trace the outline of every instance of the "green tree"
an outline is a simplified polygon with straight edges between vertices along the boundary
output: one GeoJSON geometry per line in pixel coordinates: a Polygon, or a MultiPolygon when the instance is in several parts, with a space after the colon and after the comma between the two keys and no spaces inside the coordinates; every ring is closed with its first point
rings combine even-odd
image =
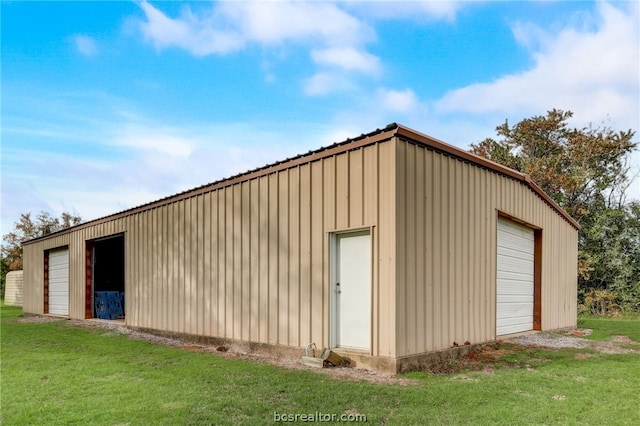
{"type": "MultiPolygon", "coordinates": [[[[40,237],[79,224],[81,220],[80,216],[67,212],[63,212],[59,218],[51,216],[51,214],[45,211],[41,211],[34,219],[31,213],[24,213],[20,215],[19,221],[15,222],[13,230],[3,236],[3,243],[1,247],[2,260],[9,270],[21,270],[23,265],[22,258],[22,243],[28,240],[40,237]]],[[[6,272],[2,272],[2,278],[4,284],[6,272]]]]}
{"type": "Polygon", "coordinates": [[[5,291],[6,285],[6,276],[9,271],[8,263],[7,262],[4,258],[0,258],[0,299],[4,300],[5,291]]]}
{"type": "Polygon", "coordinates": [[[506,122],[496,128],[498,139],[489,138],[471,146],[472,152],[527,174],[552,198],[582,225],[579,235],[579,288],[582,299],[592,289],[609,291],[615,295],[617,304],[636,309],[640,306],[639,281],[640,273],[640,204],[627,201],[627,191],[635,177],[630,175],[629,156],[639,145],[633,141],[635,131],[617,131],[605,126],[590,126],[579,129],[570,127],[567,122],[573,115],[571,111],[554,110],[544,115],[525,119],[513,126],[506,122]]]}

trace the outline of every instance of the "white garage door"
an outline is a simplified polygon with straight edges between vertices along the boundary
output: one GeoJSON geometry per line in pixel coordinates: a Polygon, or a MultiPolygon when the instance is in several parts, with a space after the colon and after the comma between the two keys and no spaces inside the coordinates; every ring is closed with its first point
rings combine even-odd
{"type": "Polygon", "coordinates": [[[69,312],[69,254],[68,249],[49,250],[49,269],[48,273],[49,283],[49,313],[52,314],[68,316],[69,312]]]}
{"type": "Polygon", "coordinates": [[[496,331],[497,335],[503,335],[531,330],[533,329],[534,281],[534,230],[505,219],[498,218],[497,243],[497,314],[496,331]]]}

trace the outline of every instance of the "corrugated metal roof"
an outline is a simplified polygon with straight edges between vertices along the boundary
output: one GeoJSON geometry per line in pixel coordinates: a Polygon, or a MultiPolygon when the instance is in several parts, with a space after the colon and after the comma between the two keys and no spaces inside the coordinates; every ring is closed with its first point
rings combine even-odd
{"type": "Polygon", "coordinates": [[[24,242],[23,244],[28,244],[58,235],[131,215],[189,198],[235,184],[303,164],[315,161],[341,153],[388,140],[397,136],[410,142],[416,143],[498,173],[520,181],[526,185],[575,228],[579,229],[580,225],[524,173],[519,172],[409,128],[395,123],[391,123],[385,127],[356,137],[289,158],[210,183],[200,186],[119,212],[99,218],[41,237],[24,242]]]}

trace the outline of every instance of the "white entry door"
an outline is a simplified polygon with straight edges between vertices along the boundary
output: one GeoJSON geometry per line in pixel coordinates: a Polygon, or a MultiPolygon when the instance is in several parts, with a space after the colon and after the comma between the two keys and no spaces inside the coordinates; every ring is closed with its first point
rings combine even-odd
{"type": "Polygon", "coordinates": [[[49,314],[69,316],[69,251],[66,249],[58,249],[49,251],[48,271],[49,289],[49,314]]]}
{"type": "Polygon", "coordinates": [[[497,225],[497,298],[496,321],[496,335],[503,335],[526,331],[533,329],[534,294],[534,230],[509,220],[499,218],[497,225]]]}
{"type": "Polygon", "coordinates": [[[334,298],[334,336],[333,341],[336,347],[370,350],[371,344],[371,241],[369,231],[336,234],[334,262],[336,262],[335,269],[335,280],[333,284],[334,298]]]}

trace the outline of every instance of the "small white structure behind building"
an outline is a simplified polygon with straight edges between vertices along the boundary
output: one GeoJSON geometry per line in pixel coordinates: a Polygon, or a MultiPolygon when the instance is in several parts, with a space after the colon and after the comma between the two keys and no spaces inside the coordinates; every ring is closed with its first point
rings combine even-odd
{"type": "Polygon", "coordinates": [[[8,273],[6,277],[5,300],[5,305],[16,306],[22,306],[23,290],[23,271],[22,270],[18,271],[12,271],[8,273]]]}

